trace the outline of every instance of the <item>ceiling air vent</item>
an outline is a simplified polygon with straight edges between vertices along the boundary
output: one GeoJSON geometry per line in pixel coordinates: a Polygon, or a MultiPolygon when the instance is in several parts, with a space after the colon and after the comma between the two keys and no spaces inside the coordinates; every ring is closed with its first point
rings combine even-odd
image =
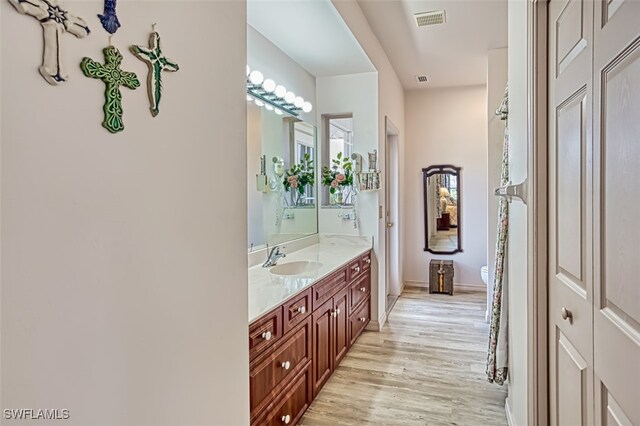
{"type": "Polygon", "coordinates": [[[416,75],[415,78],[418,83],[427,83],[428,81],[428,79],[426,75],[416,75]]]}
{"type": "Polygon", "coordinates": [[[415,19],[417,27],[431,26],[432,25],[442,24],[446,22],[444,9],[439,11],[432,11],[414,14],[415,19]]]}

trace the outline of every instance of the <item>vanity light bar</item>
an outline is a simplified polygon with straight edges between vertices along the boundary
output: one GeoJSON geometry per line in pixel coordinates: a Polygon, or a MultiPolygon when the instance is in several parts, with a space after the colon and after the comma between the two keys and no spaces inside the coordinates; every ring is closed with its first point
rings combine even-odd
{"type": "Polygon", "coordinates": [[[251,71],[250,67],[247,65],[246,71],[247,81],[247,101],[254,101],[259,106],[264,106],[268,109],[272,109],[278,114],[285,112],[295,117],[299,117],[299,110],[309,114],[313,107],[311,103],[289,91],[283,85],[277,85],[272,79],[264,79],[263,75],[260,71],[256,70],[251,71]]]}

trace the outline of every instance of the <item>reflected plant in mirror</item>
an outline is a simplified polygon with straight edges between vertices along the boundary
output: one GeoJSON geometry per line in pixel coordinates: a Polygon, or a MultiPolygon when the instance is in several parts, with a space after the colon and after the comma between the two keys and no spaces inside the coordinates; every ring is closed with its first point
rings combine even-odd
{"type": "Polygon", "coordinates": [[[423,169],[424,191],[425,237],[425,251],[437,254],[452,254],[463,251],[461,244],[462,239],[461,228],[461,195],[460,178],[461,168],[449,165],[437,165],[423,169]]]}
{"type": "Polygon", "coordinates": [[[343,156],[343,152],[339,152],[336,159],[332,159],[332,167],[323,167],[322,184],[329,188],[330,198],[330,204],[347,205],[352,203],[352,190],[354,179],[353,168],[353,164],[348,156],[343,156]]]}
{"type": "Polygon", "coordinates": [[[309,153],[305,153],[302,158],[301,162],[292,166],[284,175],[283,183],[285,190],[292,197],[284,201],[293,206],[313,205],[315,202],[313,195],[313,187],[315,183],[315,176],[314,161],[309,153]]]}

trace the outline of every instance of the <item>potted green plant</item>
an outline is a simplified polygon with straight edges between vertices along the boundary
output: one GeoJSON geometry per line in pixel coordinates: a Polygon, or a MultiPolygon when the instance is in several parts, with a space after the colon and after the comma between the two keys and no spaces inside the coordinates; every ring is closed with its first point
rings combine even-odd
{"type": "Polygon", "coordinates": [[[349,195],[354,182],[353,164],[348,157],[344,156],[342,152],[337,154],[337,158],[331,160],[333,166],[329,167],[325,166],[323,169],[322,180],[323,185],[329,188],[329,192],[336,204],[342,204],[346,201],[348,201],[349,195]]]}
{"type": "Polygon", "coordinates": [[[304,204],[304,198],[307,188],[310,184],[312,187],[315,183],[315,177],[314,162],[309,154],[305,154],[303,158],[299,164],[294,164],[284,175],[283,184],[286,192],[290,192],[292,195],[292,201],[294,206],[304,204]]]}

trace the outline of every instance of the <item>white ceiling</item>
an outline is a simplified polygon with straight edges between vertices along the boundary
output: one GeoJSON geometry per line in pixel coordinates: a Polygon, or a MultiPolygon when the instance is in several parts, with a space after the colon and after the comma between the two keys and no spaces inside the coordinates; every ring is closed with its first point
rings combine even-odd
{"type": "Polygon", "coordinates": [[[248,0],[247,11],[247,22],[314,76],[318,77],[359,73],[375,71],[375,69],[355,38],[329,0],[248,0]]]}
{"type": "Polygon", "coordinates": [[[436,87],[486,84],[487,62],[487,51],[493,49],[507,47],[507,0],[357,0],[374,32],[385,50],[405,89],[415,89],[436,87]],[[443,9],[446,11],[446,24],[417,28],[413,16],[417,13],[443,9]],[[420,84],[416,82],[415,75],[426,75],[430,82],[420,84]]]}

